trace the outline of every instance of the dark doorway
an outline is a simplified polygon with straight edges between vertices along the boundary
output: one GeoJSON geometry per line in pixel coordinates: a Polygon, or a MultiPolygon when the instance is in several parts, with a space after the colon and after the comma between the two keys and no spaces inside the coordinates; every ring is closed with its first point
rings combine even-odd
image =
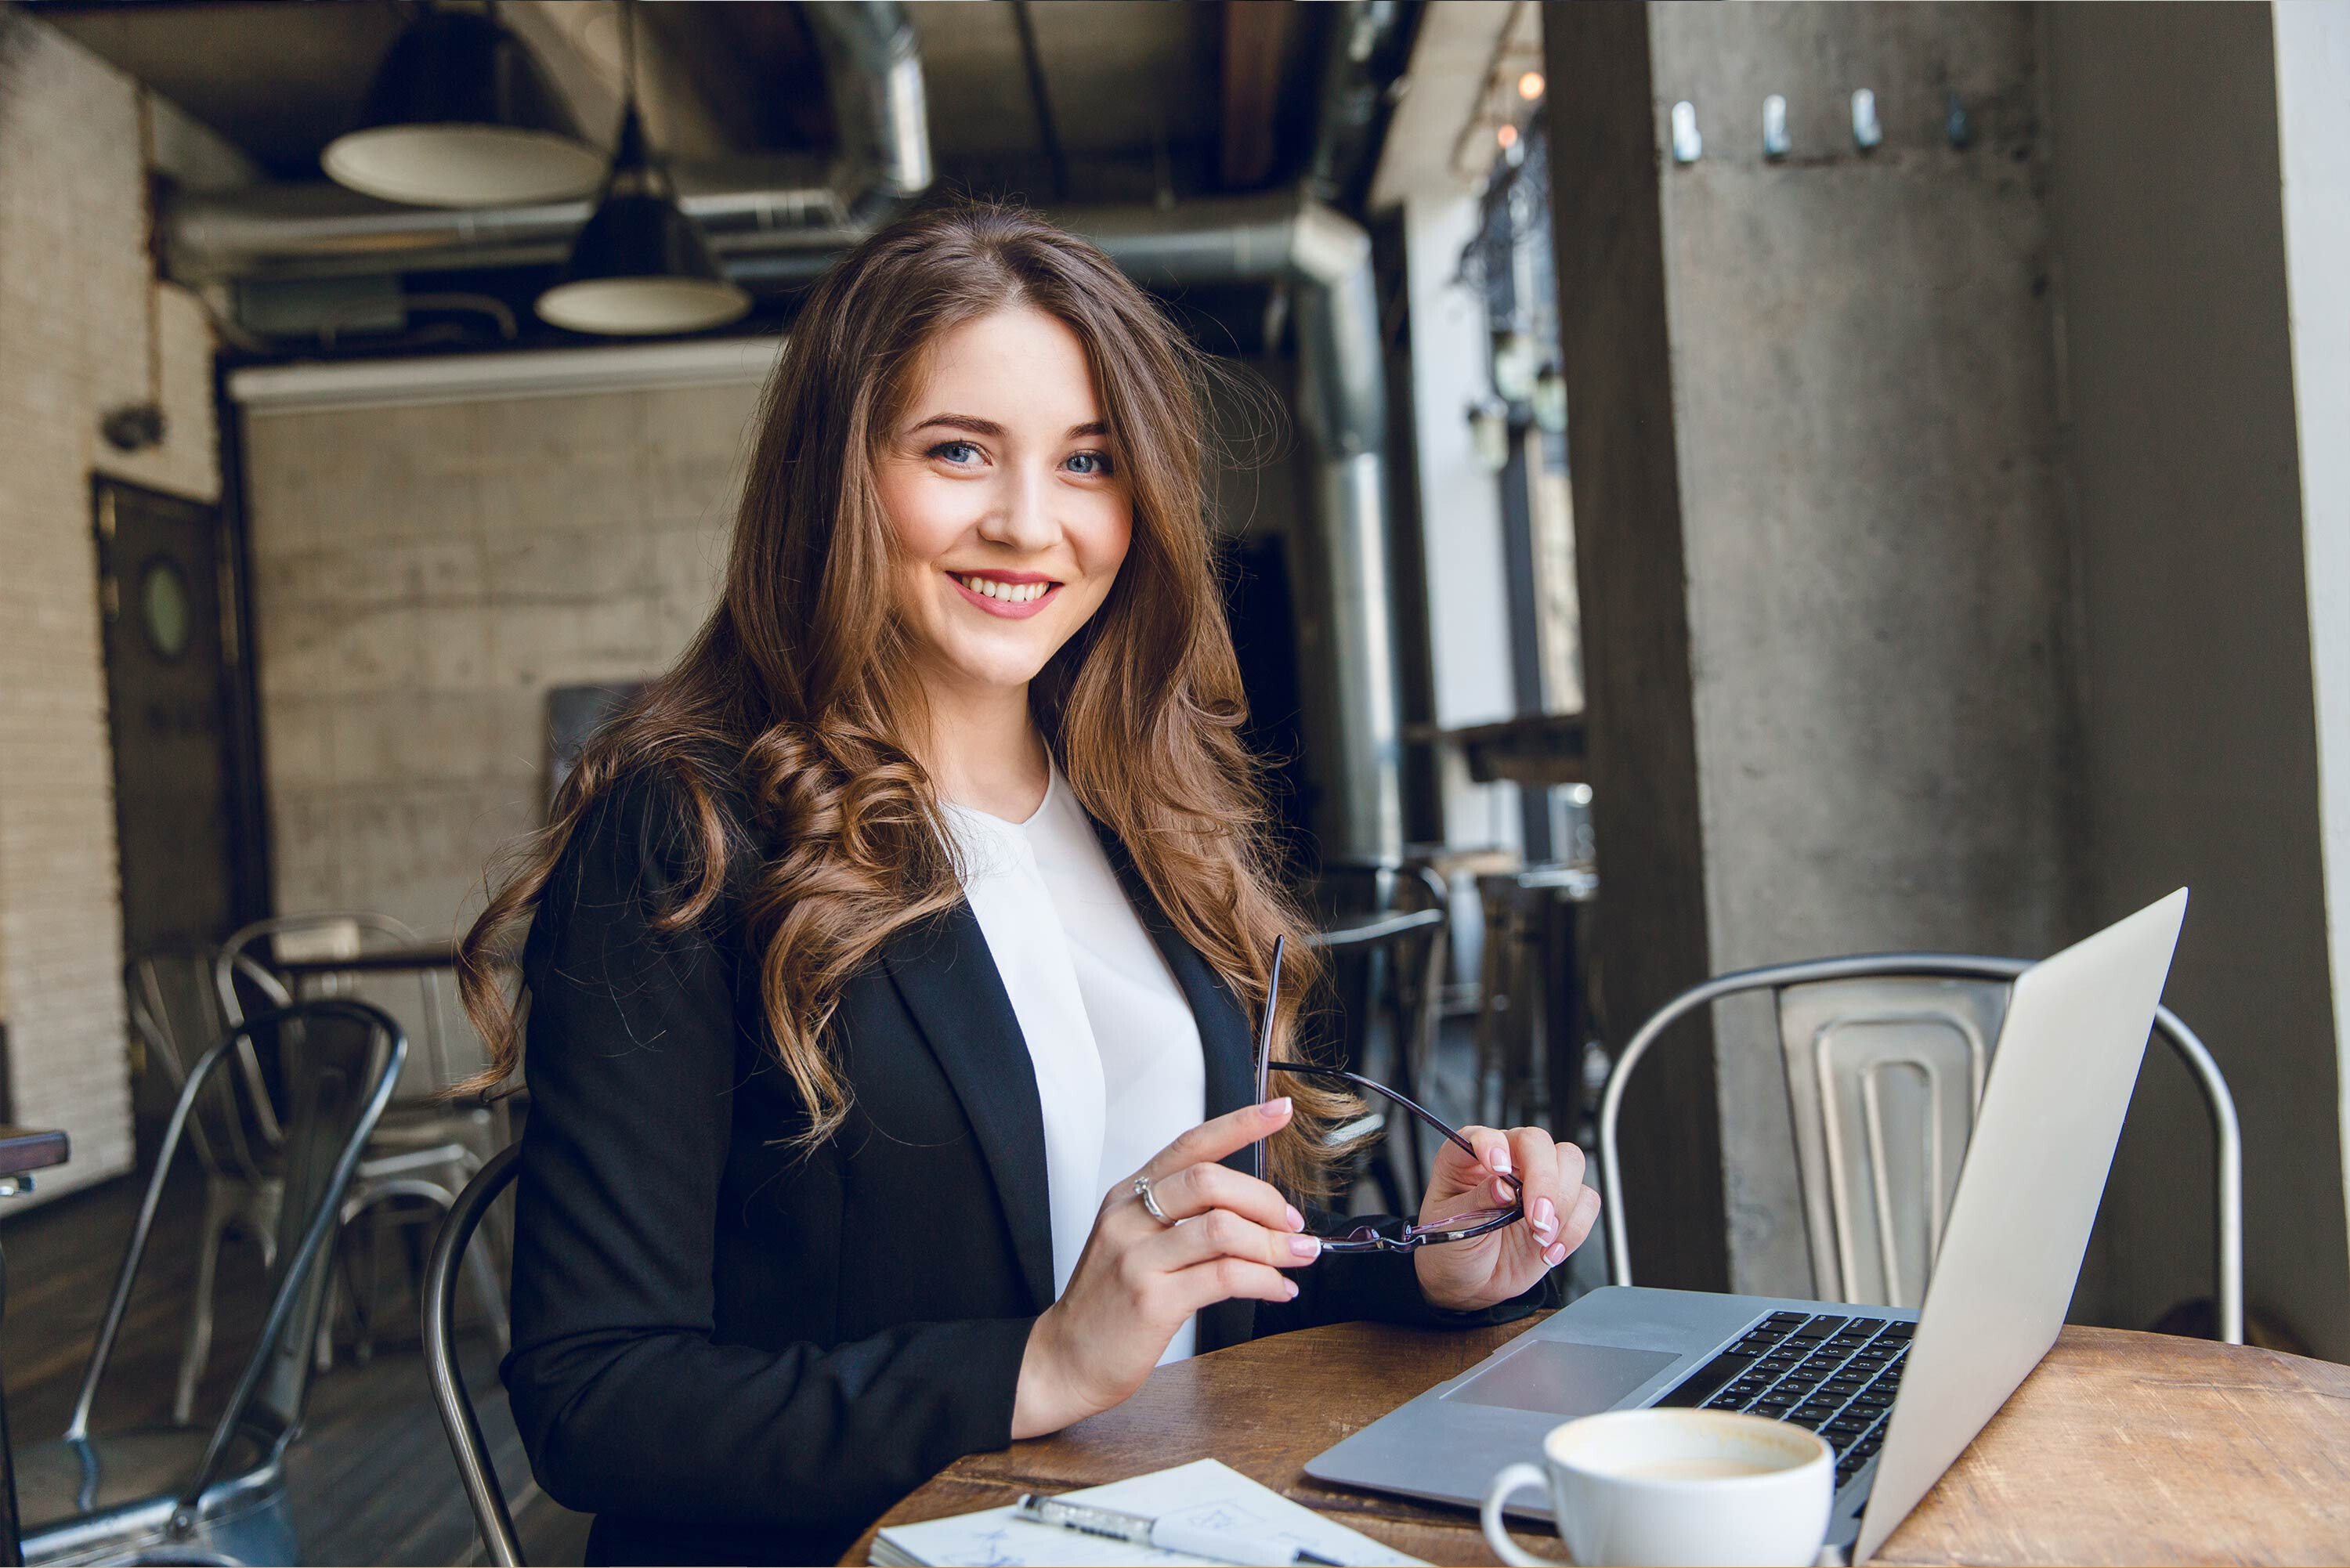
{"type": "Polygon", "coordinates": [[[1305,760],[1302,684],[1295,612],[1284,541],[1278,534],[1222,539],[1219,545],[1228,618],[1250,714],[1243,739],[1264,764],[1275,849],[1294,869],[1302,870],[1312,864],[1310,825],[1315,802],[1305,760]]]}
{"type": "Polygon", "coordinates": [[[258,813],[248,808],[254,776],[244,763],[250,719],[241,660],[244,645],[231,547],[220,509],[101,477],[94,492],[126,957],[134,957],[171,941],[219,942],[255,911],[260,901],[259,845],[252,841],[258,813]]]}

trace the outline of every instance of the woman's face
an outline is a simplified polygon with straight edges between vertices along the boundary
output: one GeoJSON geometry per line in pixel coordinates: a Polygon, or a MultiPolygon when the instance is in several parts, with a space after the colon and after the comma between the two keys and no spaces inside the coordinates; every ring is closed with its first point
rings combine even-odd
{"type": "Polygon", "coordinates": [[[1102,605],[1128,549],[1132,523],[1130,492],[1108,432],[1080,339],[1058,318],[1025,307],[995,312],[940,335],[916,370],[919,382],[877,465],[877,483],[898,544],[896,606],[931,682],[951,688],[1023,688],[1102,605]]]}

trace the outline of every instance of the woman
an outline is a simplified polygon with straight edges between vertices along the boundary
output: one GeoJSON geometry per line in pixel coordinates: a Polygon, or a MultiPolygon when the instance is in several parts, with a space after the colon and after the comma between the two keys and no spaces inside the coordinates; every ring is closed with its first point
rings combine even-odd
{"type": "MultiPolygon", "coordinates": [[[[597,1515],[591,1562],[828,1562],[877,1514],[958,1456],[1049,1432],[1122,1401],[1159,1360],[1322,1320],[1486,1323],[1528,1311],[1596,1215],[1576,1154],[1536,1129],[1471,1130],[1482,1164],[1450,1150],[1435,1170],[1423,1218],[1492,1206],[1503,1171],[1523,1180],[1527,1220],[1479,1240],[1399,1255],[1318,1257],[1303,1215],[1347,1103],[1310,1077],[1253,1105],[1252,1026],[1276,936],[1301,927],[1263,867],[1238,674],[1213,581],[1202,494],[1201,358],[1098,251],[1021,212],[965,203],[902,218],[860,244],[812,290],[767,391],[719,605],[680,661],[588,749],[555,813],[465,942],[464,996],[504,1078],[523,1054],[496,962],[522,926],[532,1109],[522,1142],[508,1389],[536,1477],[552,1498],[597,1515]]],[[[1285,1052],[1308,967],[1291,958],[1274,1037],[1285,1052]]]]}

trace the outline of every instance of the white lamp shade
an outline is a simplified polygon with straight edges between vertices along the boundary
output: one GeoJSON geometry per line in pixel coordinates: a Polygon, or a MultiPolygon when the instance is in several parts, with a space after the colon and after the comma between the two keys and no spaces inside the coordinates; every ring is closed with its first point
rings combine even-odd
{"type": "Polygon", "coordinates": [[[325,172],[339,184],[381,199],[413,204],[454,207],[483,207],[571,200],[595,193],[605,175],[605,159],[596,150],[576,140],[549,132],[501,126],[443,123],[388,126],[351,132],[330,143],[320,157],[325,172]]]}

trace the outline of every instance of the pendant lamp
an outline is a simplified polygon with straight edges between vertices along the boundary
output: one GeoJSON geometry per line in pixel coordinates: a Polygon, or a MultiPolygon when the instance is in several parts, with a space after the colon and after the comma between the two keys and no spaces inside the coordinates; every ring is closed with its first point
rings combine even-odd
{"type": "Polygon", "coordinates": [[[743,316],[751,305],[750,294],[727,278],[711,254],[699,227],[676,204],[672,182],[645,136],[637,104],[632,0],[622,0],[625,99],[619,145],[596,210],[580,232],[560,277],[536,303],[536,314],[555,326],[579,332],[619,336],[675,334],[720,326],[743,316]]]}
{"type": "Polygon", "coordinates": [[[329,143],[320,157],[325,172],[339,184],[380,198],[418,205],[473,207],[560,201],[595,191],[605,169],[598,151],[581,138],[571,112],[528,49],[491,12],[427,8],[390,47],[379,67],[358,128],[329,143]]]}

